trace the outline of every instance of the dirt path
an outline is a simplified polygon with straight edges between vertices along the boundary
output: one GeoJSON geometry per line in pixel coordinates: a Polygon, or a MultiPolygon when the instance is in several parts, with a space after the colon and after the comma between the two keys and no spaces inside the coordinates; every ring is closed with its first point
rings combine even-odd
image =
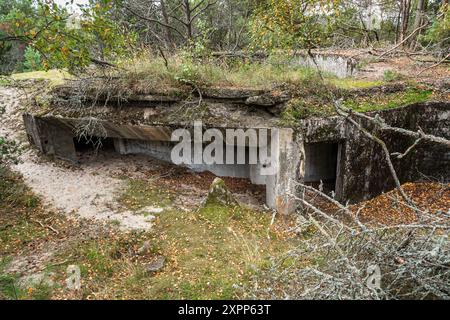
{"type": "MultiPolygon", "coordinates": [[[[116,162],[112,168],[106,163],[98,162],[94,164],[81,164],[79,168],[65,167],[40,158],[33,149],[28,148],[20,157],[20,164],[12,166],[12,169],[22,174],[26,182],[36,194],[43,198],[44,203],[57,209],[67,214],[76,214],[84,218],[105,221],[118,221],[122,229],[151,229],[151,216],[138,215],[128,211],[121,211],[114,201],[116,196],[124,186],[124,181],[116,177],[111,176],[111,170],[118,170],[122,168],[129,168],[129,164],[124,162],[116,162]]],[[[16,89],[0,87],[0,108],[4,108],[5,112],[0,120],[0,135],[8,137],[27,145],[21,118],[20,98],[22,94],[16,89]]]]}

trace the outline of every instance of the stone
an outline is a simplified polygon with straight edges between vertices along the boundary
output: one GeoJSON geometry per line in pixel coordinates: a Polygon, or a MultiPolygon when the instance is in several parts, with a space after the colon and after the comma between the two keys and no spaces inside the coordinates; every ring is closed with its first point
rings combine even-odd
{"type": "Polygon", "coordinates": [[[137,254],[139,255],[143,255],[147,253],[149,251],[150,247],[151,246],[149,241],[145,241],[143,245],[138,249],[137,254]]]}
{"type": "Polygon", "coordinates": [[[160,255],[159,255],[155,257],[154,257],[152,261],[146,265],[146,271],[151,274],[154,273],[158,272],[163,269],[166,261],[166,259],[164,256],[160,255]]]}
{"type": "Polygon", "coordinates": [[[255,96],[250,97],[246,99],[245,103],[248,105],[264,106],[267,107],[273,106],[286,102],[290,99],[289,95],[286,93],[276,94],[270,93],[266,93],[266,94],[255,96]]]}
{"type": "Polygon", "coordinates": [[[210,187],[208,195],[204,204],[206,205],[213,204],[217,203],[226,206],[238,206],[238,202],[231,193],[226,186],[224,181],[220,178],[216,177],[212,183],[210,187]]]}
{"type": "Polygon", "coordinates": [[[51,277],[54,276],[54,273],[47,273],[43,272],[41,273],[37,273],[22,277],[18,282],[19,286],[23,288],[34,287],[42,285],[50,287],[53,287],[55,284],[51,277]]]}

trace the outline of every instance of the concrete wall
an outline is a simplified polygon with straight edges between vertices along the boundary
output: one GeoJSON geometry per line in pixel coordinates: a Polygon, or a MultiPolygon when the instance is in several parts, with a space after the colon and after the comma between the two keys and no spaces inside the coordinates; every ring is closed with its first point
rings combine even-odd
{"type": "MultiPolygon", "coordinates": [[[[299,196],[297,182],[311,181],[318,178],[325,179],[333,176],[332,167],[337,157],[336,172],[336,197],[341,200],[354,202],[372,197],[394,188],[394,184],[381,149],[378,145],[364,136],[357,128],[341,117],[336,116],[327,118],[314,118],[302,120],[298,131],[278,128],[276,139],[262,148],[268,148],[276,142],[277,147],[274,156],[274,172],[270,175],[261,175],[261,165],[191,165],[192,169],[198,171],[210,171],[219,176],[247,178],[256,184],[266,185],[266,204],[281,213],[289,213],[295,211],[295,196],[299,196]],[[310,149],[313,143],[332,143],[339,146],[337,154],[324,144],[316,146],[315,150],[310,149]]],[[[116,151],[122,154],[144,154],[166,161],[171,162],[170,155],[173,145],[170,141],[170,134],[173,128],[161,127],[138,126],[105,122],[107,136],[113,138],[116,151]]],[[[24,115],[24,121],[30,141],[38,147],[41,152],[76,162],[76,155],[73,142],[73,129],[82,119],[45,118],[24,115]]],[[[426,103],[397,109],[378,112],[380,116],[393,126],[416,130],[420,127],[425,132],[450,139],[450,103],[426,103]]],[[[450,149],[438,145],[422,143],[404,159],[393,161],[401,182],[412,181],[427,176],[448,181],[450,176],[450,149]]],[[[412,139],[393,132],[375,132],[387,144],[390,152],[403,152],[413,143],[412,139]]],[[[372,125],[366,121],[360,121],[365,128],[372,129],[372,125]]]]}
{"type": "MultiPolygon", "coordinates": [[[[373,197],[393,189],[395,185],[391,175],[383,152],[380,146],[366,137],[354,126],[341,117],[329,117],[331,118],[310,119],[302,121],[302,133],[308,143],[329,141],[341,143],[337,171],[337,197],[341,200],[355,202],[373,197]]],[[[391,125],[415,131],[420,127],[425,132],[450,139],[450,103],[424,103],[396,109],[377,112],[371,115],[377,114],[391,125]]],[[[450,180],[450,150],[437,144],[427,143],[422,143],[403,159],[399,160],[392,157],[394,166],[401,182],[414,181],[428,176],[441,180],[450,180]]],[[[386,143],[390,152],[404,152],[415,140],[391,131],[377,132],[375,129],[376,134],[386,143]]],[[[374,129],[368,121],[359,121],[367,129],[374,129]]],[[[307,171],[306,176],[311,175],[307,171]]]]}
{"type": "MultiPolygon", "coordinates": [[[[160,160],[168,162],[172,162],[171,157],[171,152],[174,145],[172,142],[162,141],[149,141],[115,138],[114,143],[116,151],[121,154],[140,154],[147,155],[160,160]]],[[[220,177],[253,178],[251,183],[260,184],[264,184],[264,182],[258,179],[258,174],[254,167],[254,166],[246,164],[239,165],[215,164],[212,165],[198,164],[185,165],[195,171],[200,172],[209,171],[220,177]]],[[[193,144],[191,149],[194,150],[193,144]]]]}
{"type": "Polygon", "coordinates": [[[59,158],[71,161],[76,161],[77,159],[74,146],[72,129],[62,124],[45,121],[44,119],[27,114],[23,114],[23,118],[27,135],[30,142],[38,148],[42,153],[58,157],[59,158]]]}
{"type": "MultiPolygon", "coordinates": [[[[254,184],[266,185],[266,197],[268,206],[284,213],[288,213],[294,211],[294,204],[291,195],[295,193],[295,178],[299,165],[300,154],[293,140],[293,129],[280,129],[276,140],[278,148],[274,155],[274,163],[275,169],[271,175],[263,175],[261,171],[265,164],[192,164],[185,165],[197,172],[209,171],[219,176],[225,177],[247,178],[254,184]]],[[[173,128],[165,127],[157,127],[122,125],[111,123],[102,123],[103,127],[101,138],[113,138],[114,148],[120,154],[141,154],[172,163],[171,152],[175,144],[169,140],[173,128]]],[[[42,153],[77,162],[77,157],[73,140],[76,126],[80,123],[81,119],[74,119],[47,117],[37,117],[26,114],[24,118],[25,126],[31,143],[37,146],[42,153]]],[[[270,138],[268,144],[262,146],[263,150],[271,149],[271,143],[270,138]]],[[[250,148],[244,140],[246,153],[247,160],[250,148]]],[[[192,153],[195,149],[193,143],[192,153]]],[[[226,155],[226,148],[223,154],[226,155]]],[[[241,143],[236,140],[236,144],[241,143]]]]}
{"type": "Polygon", "coordinates": [[[317,66],[321,71],[332,74],[340,78],[344,78],[352,76],[356,71],[356,60],[346,57],[337,55],[333,55],[313,54],[314,60],[307,55],[302,55],[296,56],[292,62],[294,65],[298,65],[305,66],[311,68],[316,68],[316,62],[317,66]]]}

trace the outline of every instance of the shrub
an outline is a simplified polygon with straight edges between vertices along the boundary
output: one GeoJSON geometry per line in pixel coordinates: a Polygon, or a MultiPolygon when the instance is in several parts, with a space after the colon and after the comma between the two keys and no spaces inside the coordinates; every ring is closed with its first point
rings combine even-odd
{"type": "Polygon", "coordinates": [[[386,70],[383,75],[383,77],[384,81],[388,82],[392,82],[400,79],[401,77],[401,76],[398,72],[391,70],[386,70]]]}
{"type": "Polygon", "coordinates": [[[27,47],[24,54],[24,58],[25,60],[23,64],[23,71],[29,72],[32,71],[38,71],[43,70],[43,67],[41,59],[41,54],[37,51],[31,47],[27,47]]]}

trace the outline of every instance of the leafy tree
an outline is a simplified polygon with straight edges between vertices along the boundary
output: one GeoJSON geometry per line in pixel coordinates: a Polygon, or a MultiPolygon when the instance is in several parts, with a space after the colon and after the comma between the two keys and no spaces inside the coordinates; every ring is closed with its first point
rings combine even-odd
{"type": "Polygon", "coordinates": [[[434,21],[432,25],[423,38],[424,41],[428,41],[433,43],[437,45],[444,51],[444,55],[450,53],[450,14],[449,5],[445,2],[440,9],[440,13],[434,21]]]}
{"type": "Polygon", "coordinates": [[[126,54],[130,44],[135,40],[133,33],[129,33],[119,24],[115,23],[112,14],[115,3],[113,0],[90,0],[89,5],[80,7],[82,14],[75,18],[65,9],[60,7],[52,0],[38,0],[36,10],[30,14],[23,11],[17,10],[10,14],[5,20],[8,27],[8,35],[3,37],[2,41],[12,41],[25,43],[32,48],[40,53],[44,69],[54,68],[65,69],[72,73],[79,73],[92,63],[103,65],[108,65],[116,61],[122,56],[126,54]],[[76,19],[75,24],[72,19],[76,19]]]}
{"type": "Polygon", "coordinates": [[[24,71],[38,71],[43,69],[41,60],[41,56],[40,53],[31,47],[27,47],[24,54],[25,61],[24,62],[24,71]]]}
{"type": "MultiPolygon", "coordinates": [[[[0,41],[0,74],[9,74],[15,70],[20,70],[24,51],[26,46],[21,43],[0,41]]],[[[34,9],[32,0],[0,0],[0,39],[7,36],[9,30],[9,26],[6,22],[15,12],[20,11],[28,15],[32,13],[34,9]]]]}
{"type": "Polygon", "coordinates": [[[326,1],[306,0],[265,0],[259,4],[251,20],[251,31],[254,46],[265,48],[305,48],[309,49],[319,47],[326,45],[332,35],[338,14],[337,5],[338,1],[324,0],[326,1]]]}

